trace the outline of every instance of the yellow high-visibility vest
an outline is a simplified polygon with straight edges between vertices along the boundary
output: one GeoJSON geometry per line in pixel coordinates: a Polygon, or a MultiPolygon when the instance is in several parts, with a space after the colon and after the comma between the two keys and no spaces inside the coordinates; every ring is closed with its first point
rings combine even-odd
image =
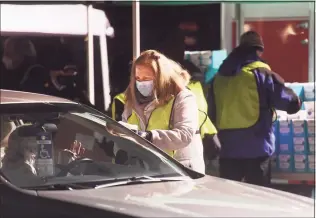
{"type": "Polygon", "coordinates": [[[204,95],[203,89],[201,83],[197,81],[191,81],[188,86],[189,89],[195,94],[197,101],[199,112],[199,123],[201,138],[203,139],[206,133],[212,135],[217,133],[217,131],[215,127],[209,118],[208,114],[208,105],[204,95]]]}
{"type": "MultiPolygon", "coordinates": [[[[161,106],[154,109],[151,114],[147,125],[145,131],[158,130],[168,130],[173,128],[170,125],[170,119],[172,114],[174,99],[173,97],[166,105],[161,106]]],[[[137,116],[136,112],[133,111],[131,115],[128,119],[128,123],[131,124],[137,125],[139,130],[140,129],[141,129],[139,117],[137,116]]],[[[172,157],[174,157],[175,151],[164,151],[172,157]]]]}
{"type": "MultiPolygon", "coordinates": [[[[208,106],[205,98],[202,86],[200,82],[191,81],[188,86],[188,90],[189,89],[195,94],[197,101],[199,112],[199,128],[202,140],[204,138],[205,134],[208,134],[212,135],[217,133],[217,131],[215,127],[209,118],[207,114],[208,110],[208,106]]],[[[116,118],[115,113],[116,115],[115,98],[124,104],[125,104],[125,97],[124,93],[122,93],[115,96],[112,105],[112,118],[114,119],[116,118]]],[[[167,114],[167,117],[170,117],[172,111],[172,107],[169,114],[167,114]]]]}
{"type": "Polygon", "coordinates": [[[257,84],[255,75],[253,72],[254,69],[263,68],[270,70],[270,66],[260,61],[256,61],[247,65],[242,68],[240,73],[233,77],[229,77],[223,76],[219,74],[214,76],[213,88],[214,100],[216,107],[216,125],[219,130],[236,129],[240,129],[249,128],[255,125],[259,121],[260,115],[260,104],[257,84]]]}

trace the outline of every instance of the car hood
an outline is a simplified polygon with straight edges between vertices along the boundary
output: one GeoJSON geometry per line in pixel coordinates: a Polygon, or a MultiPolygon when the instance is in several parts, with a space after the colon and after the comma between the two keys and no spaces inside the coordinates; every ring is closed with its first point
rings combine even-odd
{"type": "Polygon", "coordinates": [[[110,187],[98,189],[75,190],[69,191],[38,191],[38,195],[45,197],[71,202],[123,213],[140,217],[225,217],[313,217],[314,213],[314,203],[312,199],[280,191],[272,189],[231,181],[205,175],[202,179],[166,182],[139,184],[141,185],[130,185],[110,187]]]}

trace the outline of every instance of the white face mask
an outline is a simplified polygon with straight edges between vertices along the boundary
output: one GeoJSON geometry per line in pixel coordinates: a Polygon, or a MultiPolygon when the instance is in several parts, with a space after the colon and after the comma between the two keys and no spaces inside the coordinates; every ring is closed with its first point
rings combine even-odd
{"type": "Polygon", "coordinates": [[[138,90],[143,96],[147,97],[151,95],[152,94],[154,85],[153,80],[148,80],[150,81],[136,81],[136,86],[138,90]]]}
{"type": "Polygon", "coordinates": [[[36,139],[33,137],[27,137],[29,138],[24,138],[21,142],[21,146],[25,147],[24,148],[23,152],[24,154],[24,162],[32,166],[35,166],[35,161],[37,153],[37,148],[36,139]]]}

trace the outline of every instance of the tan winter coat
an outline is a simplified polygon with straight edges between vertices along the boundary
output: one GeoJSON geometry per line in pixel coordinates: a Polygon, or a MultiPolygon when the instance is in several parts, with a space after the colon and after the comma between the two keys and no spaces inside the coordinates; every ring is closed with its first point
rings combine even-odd
{"type": "MultiPolygon", "coordinates": [[[[198,108],[195,96],[191,91],[186,89],[180,92],[176,98],[173,110],[173,116],[171,120],[173,129],[169,130],[152,130],[152,140],[154,145],[164,150],[176,150],[174,158],[185,166],[190,168],[198,172],[205,174],[205,164],[203,154],[203,147],[200,134],[196,134],[196,132],[199,128],[198,115],[198,108]]],[[[142,131],[145,131],[146,125],[147,124],[151,113],[155,108],[155,102],[151,102],[145,106],[138,105],[135,110],[141,122],[140,126],[142,131]]],[[[125,108],[122,116],[123,122],[127,122],[128,117],[131,115],[131,110],[125,108]]]]}

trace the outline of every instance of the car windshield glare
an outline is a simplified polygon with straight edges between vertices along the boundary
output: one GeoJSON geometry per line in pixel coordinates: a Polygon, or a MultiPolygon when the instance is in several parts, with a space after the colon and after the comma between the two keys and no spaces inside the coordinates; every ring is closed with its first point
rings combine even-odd
{"type": "Polygon", "coordinates": [[[0,171],[12,184],[25,188],[29,188],[52,184],[68,184],[105,181],[126,178],[146,176],[151,177],[172,177],[187,176],[187,174],[162,152],[151,144],[134,133],[101,113],[90,108],[77,104],[55,103],[33,103],[31,104],[24,104],[0,105],[1,115],[1,128],[0,171]]]}

